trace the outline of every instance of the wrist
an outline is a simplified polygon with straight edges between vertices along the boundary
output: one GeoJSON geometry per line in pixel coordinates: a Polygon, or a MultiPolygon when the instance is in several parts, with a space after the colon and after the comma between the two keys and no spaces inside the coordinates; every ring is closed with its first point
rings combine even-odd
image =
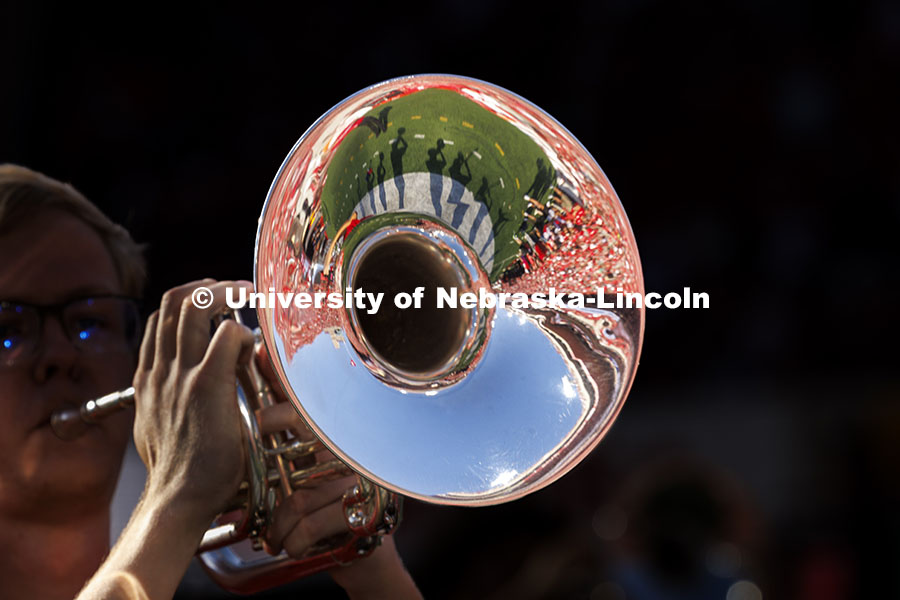
{"type": "Polygon", "coordinates": [[[217,514],[215,509],[210,507],[209,502],[203,502],[201,498],[193,497],[189,492],[189,487],[183,486],[175,489],[171,486],[155,485],[149,481],[138,509],[147,514],[151,521],[168,528],[175,528],[189,534],[197,533],[198,542],[217,514]]]}
{"type": "Polygon", "coordinates": [[[389,599],[393,600],[420,599],[421,595],[396,550],[393,540],[390,536],[386,536],[379,547],[369,556],[346,567],[342,567],[331,571],[332,578],[343,588],[351,600],[364,600],[389,599]]]}
{"type": "Polygon", "coordinates": [[[142,499],[109,555],[79,595],[79,599],[117,597],[163,598],[172,597],[198,546],[204,532],[209,523],[206,516],[189,504],[165,492],[165,490],[148,485],[142,499]]]}

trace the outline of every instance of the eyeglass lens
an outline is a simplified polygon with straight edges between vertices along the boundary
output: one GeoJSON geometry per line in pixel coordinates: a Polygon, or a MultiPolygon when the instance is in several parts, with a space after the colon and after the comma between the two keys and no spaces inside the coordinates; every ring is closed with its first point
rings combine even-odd
{"type": "Polygon", "coordinates": [[[42,321],[50,311],[56,313],[69,340],[82,351],[99,353],[129,351],[137,345],[138,319],[137,308],[132,300],[114,297],[98,297],[72,301],[56,312],[25,304],[9,303],[0,303],[0,362],[9,365],[32,356],[40,345],[42,333],[42,321]]]}

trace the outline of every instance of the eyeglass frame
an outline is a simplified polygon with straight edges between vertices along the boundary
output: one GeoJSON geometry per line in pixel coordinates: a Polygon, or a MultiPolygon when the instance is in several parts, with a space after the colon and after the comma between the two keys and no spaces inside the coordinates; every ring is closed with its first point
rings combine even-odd
{"type": "Polygon", "coordinates": [[[63,318],[66,309],[72,305],[90,300],[105,299],[112,299],[125,301],[132,306],[135,320],[133,339],[122,338],[129,351],[135,352],[141,344],[143,325],[141,315],[141,299],[121,294],[89,294],[80,296],[61,302],[49,304],[38,304],[11,299],[0,300],[0,309],[18,306],[32,309],[38,318],[37,335],[32,349],[11,362],[7,362],[1,357],[5,349],[0,348],[0,368],[15,366],[32,359],[41,351],[45,324],[48,316],[55,318],[69,343],[79,352],[83,352],[85,340],[73,338],[73,333],[69,331],[63,318]]]}

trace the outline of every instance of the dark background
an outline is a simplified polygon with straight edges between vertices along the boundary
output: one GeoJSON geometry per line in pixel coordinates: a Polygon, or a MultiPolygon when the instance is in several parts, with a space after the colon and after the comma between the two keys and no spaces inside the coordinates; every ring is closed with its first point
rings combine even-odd
{"type": "MultiPolygon", "coordinates": [[[[898,287],[895,240],[900,208],[900,4],[889,2],[733,2],[704,4],[619,0],[585,4],[486,2],[475,5],[324,2],[310,9],[237,5],[161,11],[143,3],[100,13],[70,6],[0,3],[0,162],[18,162],[72,183],[149,247],[149,307],[171,286],[202,277],[251,278],[256,222],[269,184],[293,143],[318,116],[357,89],[397,75],[442,71],[484,79],[519,93],[552,114],[582,141],[614,184],[636,232],[648,291],[708,291],[710,309],[649,311],[641,367],[619,422],[590,458],[557,485],[511,505],[487,509],[436,508],[411,502],[397,542],[422,590],[431,598],[714,598],[781,598],[899,597],[900,531],[897,439],[900,435],[894,313],[898,287]]],[[[315,595],[334,590],[326,580],[293,587],[315,595]]]]}

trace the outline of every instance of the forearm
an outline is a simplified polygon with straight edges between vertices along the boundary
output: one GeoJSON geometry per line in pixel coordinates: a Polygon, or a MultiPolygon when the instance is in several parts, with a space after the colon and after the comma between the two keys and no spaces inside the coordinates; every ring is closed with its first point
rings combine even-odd
{"type": "Polygon", "coordinates": [[[351,600],[420,600],[422,596],[411,576],[405,568],[390,536],[386,536],[382,544],[372,555],[349,566],[330,571],[332,576],[345,591],[351,600]]]}
{"type": "Polygon", "coordinates": [[[168,599],[172,597],[196,549],[208,523],[204,516],[187,509],[184,504],[147,494],[138,506],[115,546],[99,569],[78,596],[77,600],[147,599],[154,600],[168,599]]]}
{"type": "Polygon", "coordinates": [[[217,282],[203,280],[175,288],[164,294],[160,309],[148,319],[133,382],[135,390],[135,445],[148,470],[148,482],[144,497],[106,560],[78,597],[82,600],[130,598],[171,599],[209,523],[238,489],[245,470],[240,419],[236,399],[235,371],[238,365],[249,360],[254,340],[252,332],[234,321],[223,321],[210,339],[210,315],[224,308],[225,288],[233,286],[253,287],[249,282],[217,282]],[[204,312],[191,302],[192,293],[200,286],[218,300],[204,312]]]}

